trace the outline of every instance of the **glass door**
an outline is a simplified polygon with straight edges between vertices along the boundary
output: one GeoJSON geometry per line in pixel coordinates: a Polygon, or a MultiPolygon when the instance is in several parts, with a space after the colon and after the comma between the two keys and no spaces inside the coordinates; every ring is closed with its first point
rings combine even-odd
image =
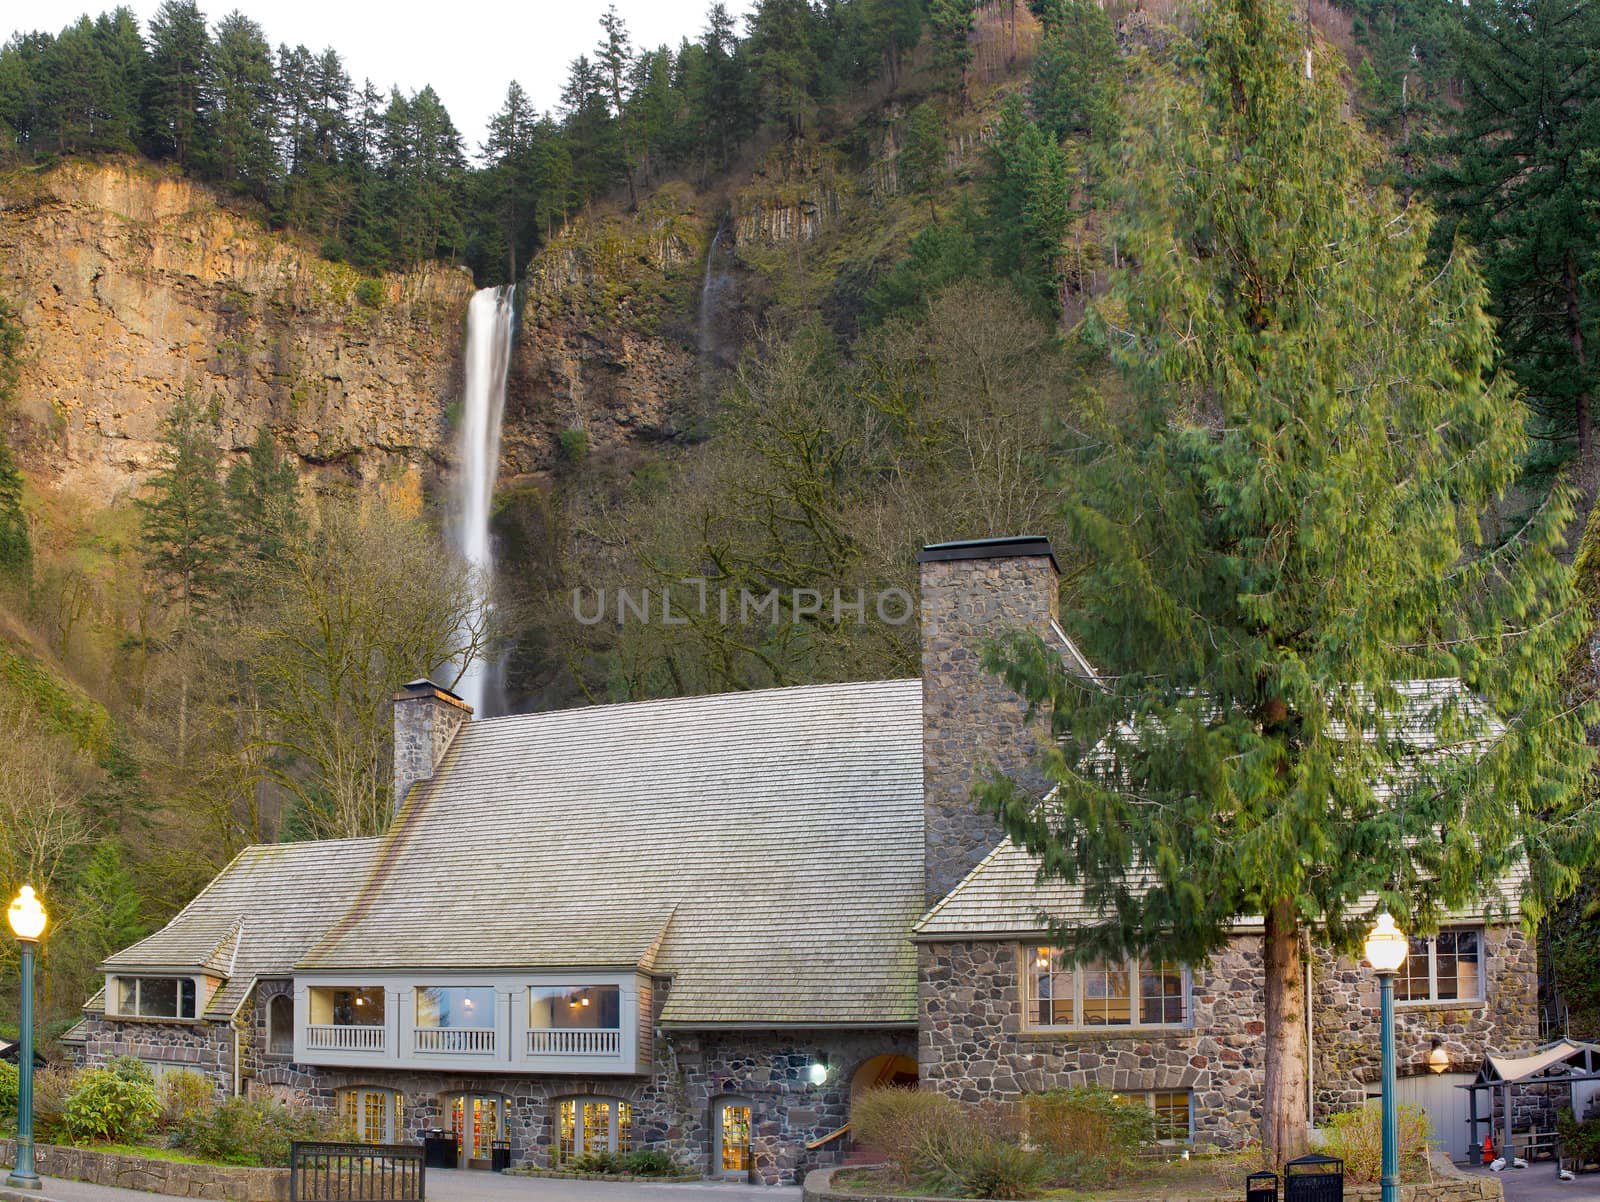
{"type": "Polygon", "coordinates": [[[500,1098],[484,1095],[459,1095],[453,1100],[452,1123],[457,1145],[459,1168],[490,1169],[492,1162],[493,1142],[502,1138],[503,1115],[500,1098]]]}
{"type": "Polygon", "coordinates": [[[751,1108],[746,1102],[722,1102],[715,1129],[717,1141],[714,1169],[719,1176],[747,1179],[751,1166],[751,1108]]]}

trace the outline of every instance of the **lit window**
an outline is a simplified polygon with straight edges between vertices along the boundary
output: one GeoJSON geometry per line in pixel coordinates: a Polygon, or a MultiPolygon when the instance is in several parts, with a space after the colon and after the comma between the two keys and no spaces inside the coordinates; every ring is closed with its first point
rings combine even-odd
{"type": "Polygon", "coordinates": [[[1153,1112],[1154,1138],[1159,1142],[1188,1142],[1191,1137],[1191,1094],[1186,1091],[1158,1091],[1146,1095],[1153,1112]]]}
{"type": "Polygon", "coordinates": [[[1411,937],[1407,958],[1395,979],[1395,997],[1401,1001],[1476,1001],[1482,999],[1482,933],[1475,929],[1444,930],[1432,938],[1411,937]]]}
{"type": "Polygon", "coordinates": [[[426,1028],[472,1029],[490,1028],[494,1026],[494,990],[490,987],[446,987],[417,987],[416,1026],[426,1028]]]}
{"type": "Polygon", "coordinates": [[[350,1088],[338,1093],[339,1113],[348,1132],[356,1141],[368,1143],[399,1143],[404,1139],[403,1098],[398,1091],[379,1088],[350,1088]]]}
{"type": "Polygon", "coordinates": [[[1169,962],[1119,961],[1093,961],[1076,967],[1067,962],[1061,950],[1047,947],[1025,948],[1028,980],[1027,1014],[1032,1024],[1039,1027],[1178,1026],[1188,1023],[1189,978],[1183,966],[1169,962]]]}
{"type": "Polygon", "coordinates": [[[616,1030],[620,1028],[620,988],[616,986],[561,986],[529,988],[529,1027],[543,1029],[589,1029],[616,1030]]]}
{"type": "Polygon", "coordinates": [[[380,987],[312,987],[308,992],[308,1006],[309,1021],[314,1025],[359,1026],[383,1027],[385,1023],[386,991],[380,987]]]}
{"type": "Polygon", "coordinates": [[[613,1098],[562,1099],[557,1105],[557,1161],[563,1161],[573,1157],[604,1152],[624,1153],[632,1150],[632,1108],[629,1102],[613,1098]]]}
{"type": "Polygon", "coordinates": [[[117,977],[117,1015],[131,1017],[192,1019],[197,1017],[197,994],[195,980],[185,977],[117,977]]]}

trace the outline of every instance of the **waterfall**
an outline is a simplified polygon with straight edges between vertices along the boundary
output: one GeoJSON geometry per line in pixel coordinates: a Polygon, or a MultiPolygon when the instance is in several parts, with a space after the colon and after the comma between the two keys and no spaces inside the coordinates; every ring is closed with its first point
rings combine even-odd
{"type": "MultiPolygon", "coordinates": [[[[455,547],[472,570],[479,618],[492,610],[493,549],[490,531],[491,508],[499,461],[502,419],[515,324],[514,285],[478,290],[471,299],[468,310],[459,457],[452,493],[455,547]]],[[[454,690],[474,708],[475,717],[493,717],[503,709],[500,663],[482,658],[471,665],[454,690]]]]}
{"type": "Polygon", "coordinates": [[[727,279],[726,273],[715,272],[716,254],[728,221],[728,215],[725,212],[708,246],[705,264],[698,319],[698,345],[703,391],[707,383],[707,369],[712,363],[717,351],[715,325],[716,305],[727,279]]]}

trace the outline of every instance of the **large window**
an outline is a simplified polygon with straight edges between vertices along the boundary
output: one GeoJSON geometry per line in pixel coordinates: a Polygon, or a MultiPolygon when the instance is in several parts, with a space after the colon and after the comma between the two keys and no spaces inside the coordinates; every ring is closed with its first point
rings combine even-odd
{"type": "Polygon", "coordinates": [[[309,1017],[312,1024],[321,1025],[382,1027],[385,1021],[385,990],[380,987],[314,987],[309,990],[309,1017]]]}
{"type": "Polygon", "coordinates": [[[529,1028],[562,1029],[614,1030],[620,1027],[620,987],[614,986],[576,986],[532,987],[529,992],[529,1028]]]}
{"type": "Polygon", "coordinates": [[[437,987],[419,987],[416,991],[416,1023],[417,1027],[458,1029],[487,1028],[494,1026],[494,990],[490,987],[441,986],[437,987]]]}
{"type": "Polygon", "coordinates": [[[358,1087],[342,1090],[338,1094],[339,1112],[346,1128],[357,1141],[368,1143],[398,1143],[404,1141],[403,1098],[399,1092],[391,1089],[358,1087]]]}
{"type": "Polygon", "coordinates": [[[1395,996],[1399,1001],[1482,1001],[1482,932],[1476,929],[1443,930],[1432,938],[1411,937],[1407,958],[1395,980],[1395,996]]]}
{"type": "Polygon", "coordinates": [[[1027,1014],[1030,1025],[1046,1027],[1183,1026],[1189,1021],[1189,980],[1183,966],[1169,962],[1121,961],[1094,961],[1078,966],[1067,963],[1060,949],[1045,947],[1024,948],[1028,972],[1027,1014]]]}
{"type": "Polygon", "coordinates": [[[197,994],[195,980],[185,977],[117,977],[117,1015],[130,1017],[192,1019],[197,1017],[197,994]]]}
{"type": "Polygon", "coordinates": [[[564,1099],[557,1103],[556,1119],[557,1123],[556,1161],[564,1161],[577,1156],[602,1152],[625,1153],[632,1150],[631,1103],[615,1098],[564,1099]]]}

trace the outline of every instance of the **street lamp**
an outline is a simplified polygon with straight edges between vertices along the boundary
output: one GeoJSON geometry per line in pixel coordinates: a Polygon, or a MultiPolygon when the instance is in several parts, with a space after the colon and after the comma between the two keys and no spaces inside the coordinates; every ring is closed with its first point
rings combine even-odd
{"type": "Polygon", "coordinates": [[[1395,1051],[1393,1025],[1393,979],[1406,959],[1409,947],[1408,939],[1396,926],[1391,915],[1386,911],[1379,915],[1365,942],[1366,958],[1378,976],[1380,985],[1382,1150],[1381,1169],[1381,1202],[1399,1202],[1398,1130],[1395,1097],[1395,1051]]]}
{"type": "Polygon", "coordinates": [[[38,1190],[42,1185],[35,1168],[33,1136],[33,1038],[34,950],[47,922],[47,914],[31,886],[23,885],[18,895],[10,904],[7,915],[9,923],[20,944],[21,960],[21,991],[16,1153],[14,1168],[5,1181],[9,1187],[38,1190]]]}

